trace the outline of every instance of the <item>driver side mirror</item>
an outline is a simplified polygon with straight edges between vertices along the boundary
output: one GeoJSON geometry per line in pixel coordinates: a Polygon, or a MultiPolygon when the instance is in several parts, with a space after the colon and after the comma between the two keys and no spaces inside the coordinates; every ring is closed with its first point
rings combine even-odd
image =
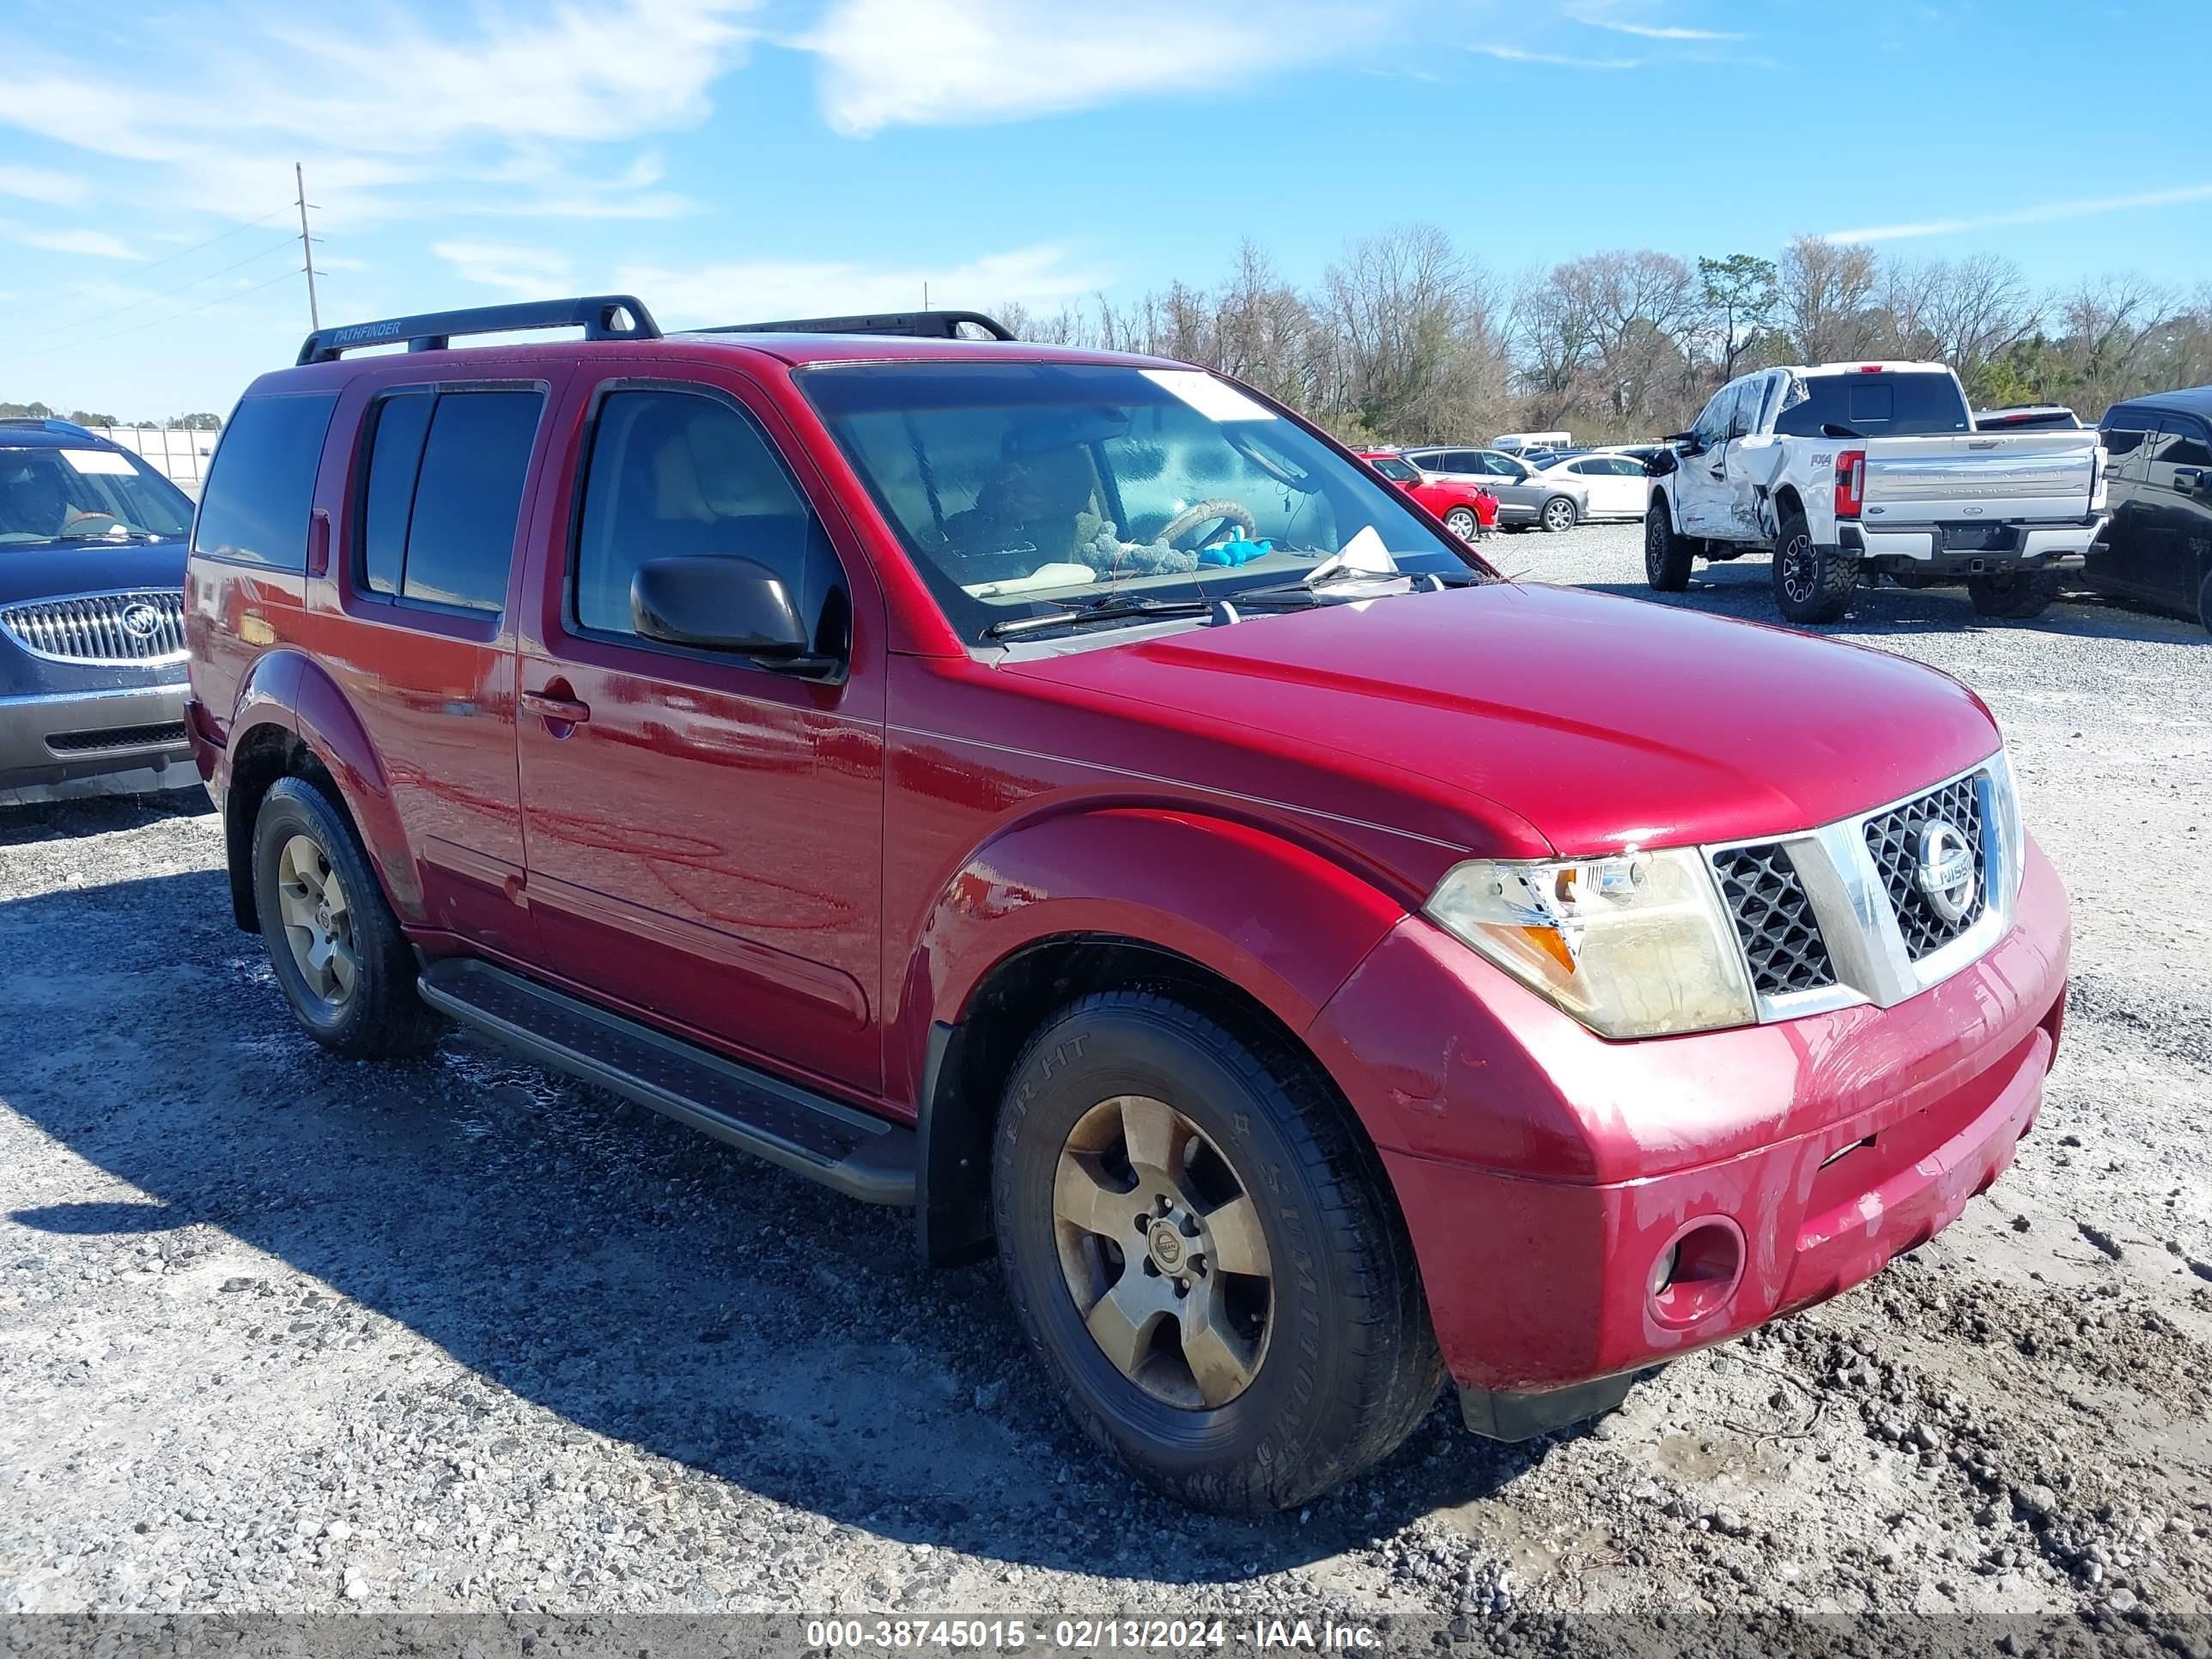
{"type": "Polygon", "coordinates": [[[1643,471],[1647,477],[1657,477],[1665,476],[1676,471],[1679,465],[1678,453],[1672,447],[1659,448],[1644,461],[1643,471]]]}
{"type": "Polygon", "coordinates": [[[831,678],[844,666],[841,659],[814,653],[805,622],[781,576],[757,561],[737,556],[681,556],[646,561],[636,570],[631,584],[631,609],[639,635],[667,643],[744,656],[762,665],[811,678],[831,678]]]}

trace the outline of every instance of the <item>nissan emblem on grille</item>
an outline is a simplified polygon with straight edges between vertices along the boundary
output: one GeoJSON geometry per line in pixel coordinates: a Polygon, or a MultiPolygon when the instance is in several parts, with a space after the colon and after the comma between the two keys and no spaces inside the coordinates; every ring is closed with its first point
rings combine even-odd
{"type": "Polygon", "coordinates": [[[1948,821],[1936,820],[1925,823],[1920,830],[1914,879],[1921,893],[1933,910],[1946,922],[1955,924],[1965,919],[1973,904],[1978,881],[1974,851],[1961,831],[1948,821]]]}

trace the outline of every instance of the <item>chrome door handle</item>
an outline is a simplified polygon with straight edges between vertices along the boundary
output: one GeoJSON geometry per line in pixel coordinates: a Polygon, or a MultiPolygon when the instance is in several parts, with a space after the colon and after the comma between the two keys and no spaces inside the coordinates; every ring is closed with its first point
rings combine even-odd
{"type": "Polygon", "coordinates": [[[549,721],[571,725],[582,723],[589,720],[591,712],[588,703],[576,698],[544,692],[523,691],[518,700],[523,709],[549,721]]]}

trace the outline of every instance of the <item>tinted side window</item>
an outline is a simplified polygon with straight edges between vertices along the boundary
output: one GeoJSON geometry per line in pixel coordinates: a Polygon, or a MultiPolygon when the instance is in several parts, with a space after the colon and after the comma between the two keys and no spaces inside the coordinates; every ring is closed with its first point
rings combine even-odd
{"type": "Polygon", "coordinates": [[[738,410],[715,398],[675,392],[641,390],[612,392],[601,402],[592,441],[574,568],[572,599],[576,623],[584,629],[624,634],[635,632],[630,592],[636,568],[647,560],[681,556],[744,557],[765,565],[782,577],[822,652],[835,653],[846,648],[850,612],[841,568],[819,522],[755,422],[738,410]]]}
{"type": "Polygon", "coordinates": [[[372,441],[362,527],[362,579],[367,588],[387,595],[399,592],[417,474],[434,399],[429,393],[386,397],[374,405],[372,441]]]}
{"type": "Polygon", "coordinates": [[[1727,434],[1729,416],[1735,394],[1735,387],[1732,383],[1714,394],[1692,426],[1692,432],[1702,445],[1710,448],[1723,441],[1727,434]]]}
{"type": "Polygon", "coordinates": [[[252,397],[241,400],[221,437],[198,513],[193,544],[196,552],[304,572],[309,514],[323,444],[337,398],[334,393],[252,397]]]}
{"type": "Polygon", "coordinates": [[[534,391],[454,392],[438,396],[423,444],[406,545],[400,592],[409,599],[494,612],[503,607],[528,468],[543,398],[534,391]]]}
{"type": "Polygon", "coordinates": [[[2106,417],[2106,424],[2100,432],[2100,441],[2106,451],[2108,476],[2138,480],[2142,476],[2147,440],[2158,423],[2158,416],[2137,410],[2123,409],[2109,411],[2106,417]]]}
{"type": "Polygon", "coordinates": [[[2168,416],[2160,418],[2161,431],[2152,459],[2153,464],[2172,467],[2212,468],[2212,447],[2208,447],[2203,428],[2185,417],[2168,416]]]}

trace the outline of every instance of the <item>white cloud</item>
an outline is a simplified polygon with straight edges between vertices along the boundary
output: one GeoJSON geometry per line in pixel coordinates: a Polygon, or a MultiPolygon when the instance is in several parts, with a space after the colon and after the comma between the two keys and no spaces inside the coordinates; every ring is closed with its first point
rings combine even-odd
{"type": "Polygon", "coordinates": [[[1634,58],[1605,58],[1534,52],[1506,46],[1472,43],[1467,50],[1514,63],[1600,70],[1625,70],[1638,68],[1641,61],[1634,58]]]}
{"type": "Polygon", "coordinates": [[[1375,20],[1376,5],[1288,0],[1262,9],[1227,0],[1127,0],[1116,6],[1048,4],[1033,0],[835,0],[814,31],[795,43],[819,55],[821,106],[832,129],[849,136],[866,136],[895,125],[975,125],[1070,112],[1136,96],[1249,86],[1258,75],[1358,47],[1375,20]]]}
{"type": "Polygon", "coordinates": [[[442,241],[433,244],[432,253],[453,264],[463,281],[506,290],[521,297],[539,298],[565,291],[571,283],[570,265],[566,257],[553,252],[507,244],[471,241],[442,241]]]}
{"type": "Polygon", "coordinates": [[[31,246],[67,253],[134,262],[142,257],[136,248],[110,233],[88,229],[44,231],[16,226],[2,227],[15,241],[31,246]]]}
{"type": "Polygon", "coordinates": [[[1592,17],[1578,17],[1575,20],[1596,27],[1647,40],[1686,42],[1725,42],[1743,40],[1748,37],[1740,33],[1707,30],[1684,27],[1643,25],[1592,17]]]}
{"type": "Polygon", "coordinates": [[[1868,243],[1919,238],[2053,222],[2111,213],[2212,201],[2212,184],[2202,184],[2138,193],[2044,204],[1999,213],[1843,229],[1822,234],[1825,240],[1836,243],[1868,243]]]}
{"type": "Polygon", "coordinates": [[[926,281],[933,306],[988,309],[1007,300],[1034,306],[1054,306],[1105,286],[1102,274],[1071,264],[1068,249],[1054,245],[1041,245],[981,257],[956,266],[878,269],[847,262],[753,261],[685,269],[641,264],[624,266],[615,273],[614,289],[641,295],[665,327],[696,326],[787,318],[918,308],[926,281]]]}
{"type": "Polygon", "coordinates": [[[55,205],[68,205],[82,200],[88,191],[88,183],[81,178],[40,167],[0,165],[0,195],[55,205]]]}
{"type": "MultiPolygon", "coordinates": [[[[743,21],[760,0],[610,0],[591,7],[567,4],[527,16],[486,7],[472,31],[441,7],[410,15],[389,7],[365,9],[344,24],[306,23],[282,12],[227,12],[218,29],[196,16],[163,35],[159,20],[148,26],[154,52],[137,76],[112,60],[75,60],[0,27],[0,123],[94,154],[159,167],[173,185],[168,202],[245,217],[290,194],[290,159],[305,161],[312,198],[339,217],[371,216],[398,190],[451,194],[476,182],[501,182],[510,166],[530,171],[541,210],[556,213],[592,200],[597,179],[576,164],[579,149],[696,125],[709,112],[708,88],[745,56],[752,34],[743,21]]],[[[653,210],[662,216],[687,205],[663,192],[653,210]]]]}

